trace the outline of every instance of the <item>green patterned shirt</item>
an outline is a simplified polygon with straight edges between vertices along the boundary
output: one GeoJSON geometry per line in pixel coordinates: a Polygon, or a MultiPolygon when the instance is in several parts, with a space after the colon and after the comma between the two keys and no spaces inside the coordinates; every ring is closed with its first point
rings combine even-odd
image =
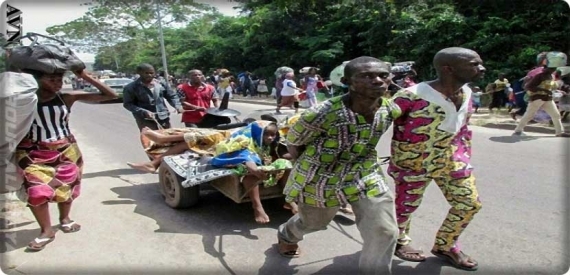
{"type": "Polygon", "coordinates": [[[392,104],[387,99],[383,99],[381,106],[376,114],[372,124],[367,123],[364,117],[355,113],[345,106],[340,96],[331,99],[312,109],[305,111],[298,121],[290,128],[287,137],[288,144],[296,146],[306,146],[306,150],[301,154],[295,163],[284,191],[288,202],[295,201],[317,207],[337,207],[367,197],[377,196],[389,190],[385,182],[385,178],[377,159],[376,147],[382,134],[388,129],[392,122],[392,118],[399,116],[399,108],[392,104]]]}

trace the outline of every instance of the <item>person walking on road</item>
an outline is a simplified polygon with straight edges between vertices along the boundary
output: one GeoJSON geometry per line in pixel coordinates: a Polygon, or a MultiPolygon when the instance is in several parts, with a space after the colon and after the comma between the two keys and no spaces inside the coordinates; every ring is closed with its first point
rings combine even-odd
{"type": "Polygon", "coordinates": [[[189,82],[181,85],[179,93],[185,111],[182,115],[182,121],[186,127],[196,127],[202,120],[206,114],[206,110],[211,107],[213,102],[214,107],[218,108],[219,104],[218,101],[219,97],[214,86],[202,82],[203,75],[201,71],[196,69],[194,69],[189,71],[189,82]]]}
{"type": "Polygon", "coordinates": [[[362,274],[389,274],[398,231],[395,216],[393,196],[386,183],[377,159],[376,146],[381,136],[388,128],[397,109],[390,107],[388,100],[383,98],[390,81],[390,66],[374,57],[359,57],[349,62],[344,69],[345,78],[350,86],[348,94],[328,100],[312,109],[306,110],[289,130],[287,136],[288,150],[295,162],[284,191],[288,202],[298,201],[298,213],[278,228],[278,252],[285,257],[299,257],[300,251],[298,244],[306,234],[325,229],[342,205],[351,204],[356,218],[356,223],[363,240],[363,246],[358,268],[362,274]]]}
{"type": "Polygon", "coordinates": [[[391,158],[389,163],[388,172],[395,182],[396,204],[396,213],[400,233],[395,255],[404,260],[418,262],[426,260],[422,251],[412,248],[409,234],[411,216],[421,203],[425,191],[429,183],[434,180],[451,206],[447,216],[437,234],[431,253],[451,262],[455,267],[466,270],[477,270],[478,263],[463,252],[457,241],[460,235],[481,207],[470,160],[472,132],[468,128],[468,121],[471,110],[471,90],[467,84],[481,78],[485,71],[482,60],[476,52],[463,48],[454,47],[441,50],[435,56],[433,62],[438,78],[397,92],[393,98],[394,103],[401,109],[402,116],[394,120],[393,136],[391,144],[391,158]]]}
{"type": "Polygon", "coordinates": [[[51,74],[30,70],[22,70],[26,73],[33,75],[38,84],[37,95],[38,99],[37,108],[34,112],[34,117],[31,128],[28,134],[18,145],[15,153],[17,163],[24,179],[23,186],[26,192],[28,206],[39,224],[41,232],[39,236],[29,243],[27,248],[32,251],[39,251],[55,239],[55,233],[52,228],[48,202],[58,203],[60,230],[66,233],[76,232],[81,228],[80,224],[71,219],[70,214],[72,203],[80,194],[80,187],[82,175],[83,161],[82,155],[75,138],[69,126],[69,118],[72,106],[77,101],[96,102],[118,98],[117,94],[109,87],[90,76],[85,70],[74,72],[78,78],[82,78],[99,90],[102,94],[81,92],[61,93],[64,72],[51,74]]]}
{"type": "Polygon", "coordinates": [[[522,135],[525,127],[541,108],[549,115],[552,120],[553,125],[555,129],[555,135],[558,137],[570,137],[570,133],[565,133],[561,120],[560,113],[553,99],[553,92],[559,88],[553,76],[557,68],[566,65],[567,57],[564,53],[558,52],[548,52],[545,57],[546,64],[540,68],[532,70],[526,77],[524,87],[529,96],[529,100],[526,111],[514,131],[513,135],[522,135]]]}
{"type": "Polygon", "coordinates": [[[172,90],[169,86],[159,82],[155,77],[155,71],[153,66],[144,62],[136,68],[137,72],[140,76],[137,80],[125,86],[123,90],[123,107],[132,113],[140,131],[146,127],[155,130],[162,128],[166,129],[171,127],[170,120],[170,112],[165,103],[165,99],[181,114],[183,111],[182,105],[176,92],[172,90]]]}

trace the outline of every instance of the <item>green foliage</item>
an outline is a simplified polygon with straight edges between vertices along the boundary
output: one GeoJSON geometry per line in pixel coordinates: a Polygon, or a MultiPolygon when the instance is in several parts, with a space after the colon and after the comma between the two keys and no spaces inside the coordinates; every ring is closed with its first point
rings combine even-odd
{"type": "MultiPolygon", "coordinates": [[[[567,36],[570,31],[569,8],[563,1],[545,0],[539,3],[532,0],[509,1],[505,0],[396,0],[374,1],[328,0],[240,0],[242,15],[238,17],[226,17],[212,9],[187,0],[163,0],[161,13],[165,15],[164,34],[170,73],[183,74],[193,67],[209,73],[216,68],[226,68],[236,73],[246,70],[270,78],[277,67],[288,66],[299,69],[306,66],[319,66],[323,75],[344,61],[362,55],[375,56],[390,62],[415,60],[420,78],[427,79],[435,76],[431,65],[433,56],[440,49],[452,46],[470,47],[480,53],[488,70],[486,81],[494,80],[499,72],[505,72],[511,79],[520,77],[534,65],[536,55],[541,51],[556,50],[570,53],[570,44],[567,36]],[[184,26],[169,25],[170,22],[185,22],[184,26]]],[[[138,63],[147,62],[161,68],[160,52],[154,2],[138,1],[109,1],[97,0],[87,15],[80,19],[50,28],[50,33],[59,33],[69,41],[75,41],[96,51],[96,67],[132,72],[138,63]]]]}

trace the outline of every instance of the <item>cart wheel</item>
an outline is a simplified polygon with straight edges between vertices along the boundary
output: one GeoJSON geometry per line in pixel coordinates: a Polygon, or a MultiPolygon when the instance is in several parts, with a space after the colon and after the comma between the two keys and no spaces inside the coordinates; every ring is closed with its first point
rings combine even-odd
{"type": "Polygon", "coordinates": [[[159,168],[159,182],[160,190],[165,199],[165,203],[172,208],[179,209],[189,208],[197,204],[199,200],[199,193],[200,189],[199,186],[195,186],[187,188],[183,187],[180,183],[185,180],[175,173],[168,165],[163,162],[159,168]]]}

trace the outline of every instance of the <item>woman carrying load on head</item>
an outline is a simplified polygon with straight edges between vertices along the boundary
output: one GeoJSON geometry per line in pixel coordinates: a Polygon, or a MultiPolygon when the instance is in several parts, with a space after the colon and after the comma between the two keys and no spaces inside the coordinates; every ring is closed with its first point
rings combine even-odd
{"type": "Polygon", "coordinates": [[[28,206],[39,224],[41,231],[39,236],[29,243],[28,249],[34,251],[42,250],[46,245],[54,240],[55,236],[51,223],[48,203],[58,203],[60,230],[66,233],[76,232],[82,227],[70,218],[70,212],[73,200],[79,196],[83,165],[83,159],[75,138],[69,126],[69,119],[71,108],[76,101],[96,102],[118,98],[117,94],[109,87],[90,76],[85,70],[81,69],[73,72],[78,78],[83,79],[98,89],[102,94],[79,92],[61,93],[63,82],[64,70],[49,73],[22,68],[23,72],[33,75],[38,84],[37,96],[38,102],[31,128],[26,136],[17,147],[16,152],[17,165],[23,177],[23,186],[26,192],[28,206]]]}

